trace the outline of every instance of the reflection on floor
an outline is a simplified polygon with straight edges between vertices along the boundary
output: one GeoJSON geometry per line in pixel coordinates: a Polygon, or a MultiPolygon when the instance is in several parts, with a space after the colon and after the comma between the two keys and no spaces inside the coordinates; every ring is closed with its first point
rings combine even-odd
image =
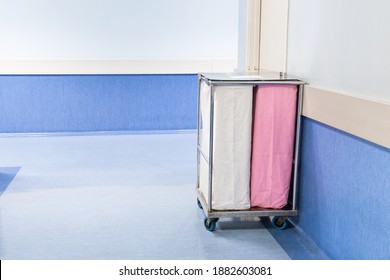
{"type": "Polygon", "coordinates": [[[0,203],[0,259],[108,259],[268,259],[321,258],[321,254],[307,253],[306,246],[295,246],[295,255],[283,249],[275,239],[275,235],[266,223],[261,223],[258,218],[240,219],[236,218],[218,221],[216,232],[207,232],[203,226],[203,214],[196,204],[195,184],[196,178],[196,135],[194,131],[186,132],[138,133],[38,136],[1,136],[0,141],[0,183],[3,187],[0,203]]]}

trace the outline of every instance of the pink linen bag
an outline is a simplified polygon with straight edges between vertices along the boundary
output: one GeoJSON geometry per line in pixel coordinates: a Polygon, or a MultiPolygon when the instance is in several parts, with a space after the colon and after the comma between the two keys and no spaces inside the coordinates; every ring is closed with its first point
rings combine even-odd
{"type": "Polygon", "coordinates": [[[250,192],[251,207],[256,206],[266,208],[273,208],[278,209],[282,208],[287,204],[289,192],[292,168],[296,117],[297,89],[297,85],[259,85],[255,90],[254,96],[253,119],[252,149],[251,168],[251,185],[250,192]]]}

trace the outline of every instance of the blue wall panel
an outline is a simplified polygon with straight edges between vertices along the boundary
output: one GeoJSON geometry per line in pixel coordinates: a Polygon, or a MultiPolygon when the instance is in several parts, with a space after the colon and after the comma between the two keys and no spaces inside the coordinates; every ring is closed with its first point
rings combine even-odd
{"type": "Polygon", "coordinates": [[[14,133],[23,132],[62,132],[95,131],[191,129],[196,129],[197,87],[197,75],[11,75],[9,76],[0,76],[0,132],[14,133]]]}
{"type": "Polygon", "coordinates": [[[301,165],[299,215],[294,221],[330,258],[339,259],[390,259],[390,150],[381,147],[309,119],[305,118],[303,122],[302,155],[301,165]]]}

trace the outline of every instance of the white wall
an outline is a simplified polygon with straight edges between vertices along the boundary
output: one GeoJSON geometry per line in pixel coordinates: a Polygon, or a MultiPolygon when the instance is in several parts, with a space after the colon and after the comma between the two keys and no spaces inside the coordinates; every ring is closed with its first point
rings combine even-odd
{"type": "Polygon", "coordinates": [[[0,0],[0,60],[95,60],[148,59],[236,59],[237,55],[238,20],[238,0],[163,0],[33,0],[0,0]]]}
{"type": "Polygon", "coordinates": [[[238,38],[238,66],[236,70],[239,72],[254,73],[258,73],[259,69],[259,53],[260,31],[261,2],[262,0],[239,0],[239,22],[238,27],[239,31],[238,38]]]}
{"type": "Polygon", "coordinates": [[[348,92],[355,95],[390,102],[389,76],[390,72],[390,1],[378,0],[369,1],[363,0],[294,0],[290,1],[289,22],[287,72],[308,81],[311,85],[348,92]]]}
{"type": "Polygon", "coordinates": [[[286,72],[286,65],[288,18],[288,4],[289,0],[240,0],[239,5],[240,9],[239,22],[238,69],[245,72],[256,72],[260,69],[281,72],[286,72]]]}
{"type": "Polygon", "coordinates": [[[288,0],[262,0],[261,11],[261,20],[260,43],[260,68],[273,71],[282,72],[286,72],[286,56],[288,21],[288,0]]]}

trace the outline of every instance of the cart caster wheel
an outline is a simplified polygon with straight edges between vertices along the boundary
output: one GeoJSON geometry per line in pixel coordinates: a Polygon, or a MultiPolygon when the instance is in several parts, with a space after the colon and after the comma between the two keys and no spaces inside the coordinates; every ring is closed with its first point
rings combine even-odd
{"type": "Polygon", "coordinates": [[[204,224],[205,228],[209,231],[214,231],[216,226],[216,224],[218,220],[218,218],[210,219],[206,217],[204,219],[204,224]]]}
{"type": "Polygon", "coordinates": [[[282,230],[286,228],[287,224],[287,217],[282,217],[276,216],[272,218],[271,222],[274,227],[275,228],[279,230],[282,230]]]}
{"type": "Polygon", "coordinates": [[[201,204],[199,199],[197,199],[197,204],[200,209],[204,209],[203,208],[201,204]]]}

